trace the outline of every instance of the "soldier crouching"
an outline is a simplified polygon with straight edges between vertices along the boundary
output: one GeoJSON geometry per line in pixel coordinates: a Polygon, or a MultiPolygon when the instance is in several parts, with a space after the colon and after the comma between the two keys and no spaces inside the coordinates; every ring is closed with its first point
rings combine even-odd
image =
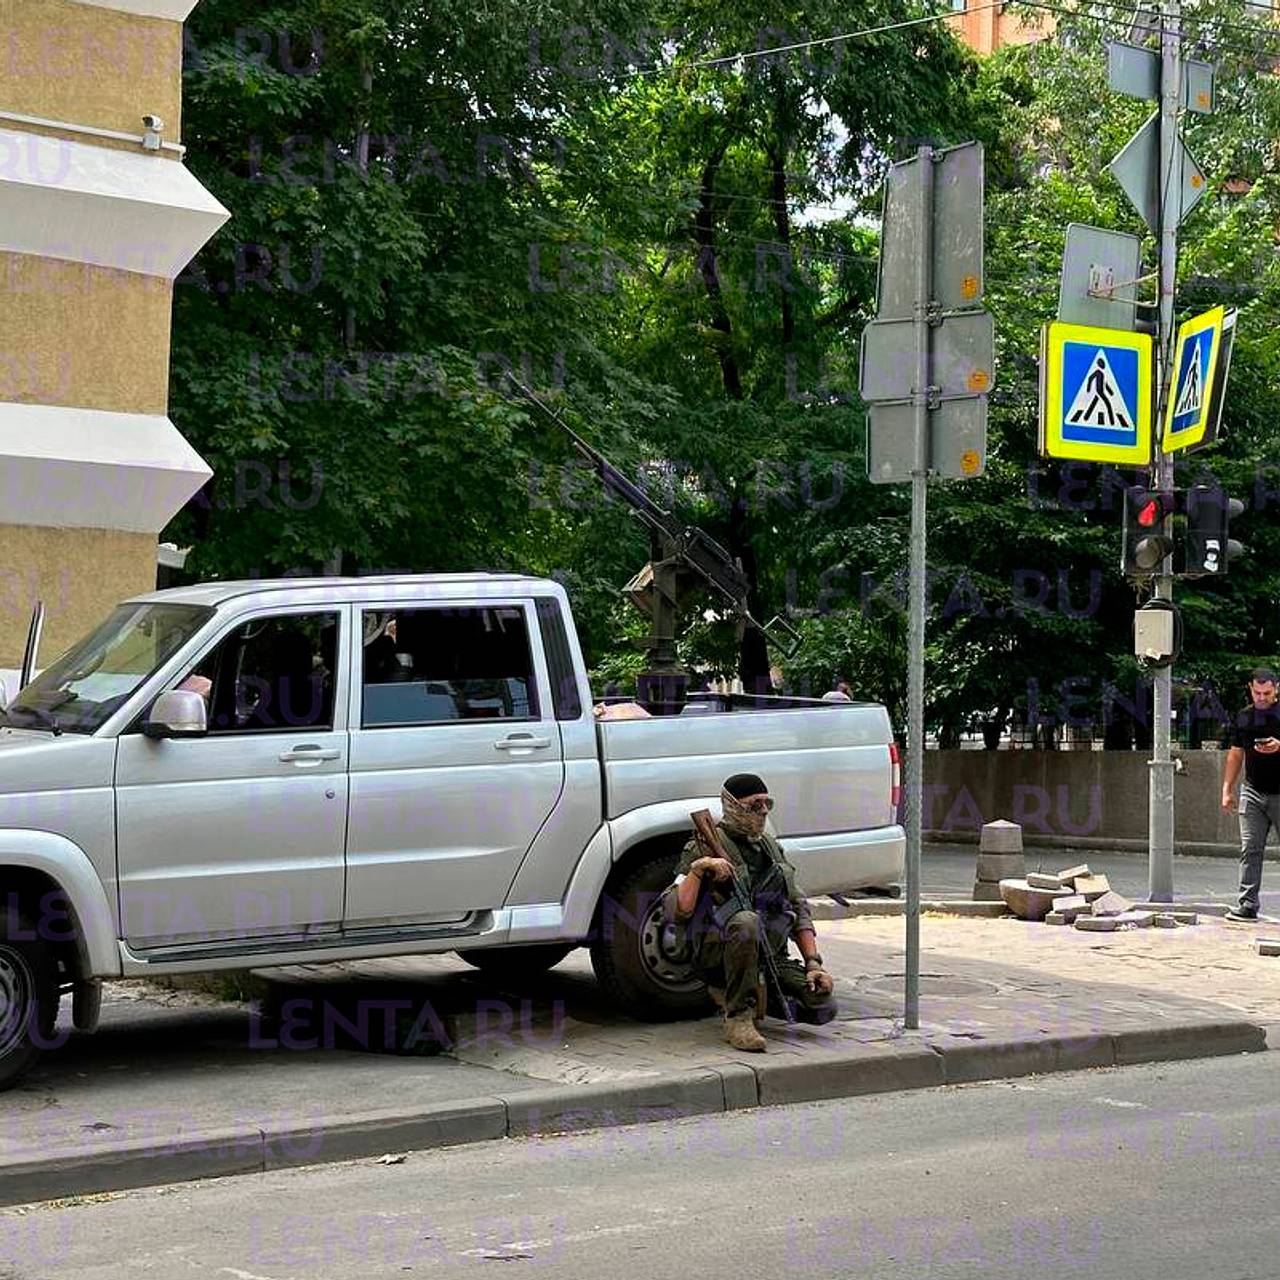
{"type": "Polygon", "coordinates": [[[697,836],[687,844],[677,869],[671,915],[678,927],[685,929],[695,970],[724,1014],[725,1040],[734,1047],[749,1052],[762,1052],[767,1045],[758,1027],[763,1015],[822,1025],[836,1016],[832,979],[824,969],[807,900],[796,889],[794,871],[777,839],[765,830],[766,817],[775,803],[758,775],[737,774],[727,780],[722,791],[723,817],[714,830],[724,857],[709,856],[697,836]],[[762,983],[762,965],[766,971],[771,956],[777,982],[762,983]],[[787,954],[788,939],[794,939],[803,959],[791,960],[787,954]]]}

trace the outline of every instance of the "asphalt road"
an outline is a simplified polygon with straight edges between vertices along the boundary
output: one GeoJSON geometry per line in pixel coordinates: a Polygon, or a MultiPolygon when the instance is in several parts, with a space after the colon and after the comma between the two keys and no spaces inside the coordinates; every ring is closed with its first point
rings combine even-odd
{"type": "MultiPolygon", "coordinates": [[[[1026,870],[1054,872],[1085,861],[1093,871],[1107,875],[1113,888],[1132,899],[1145,895],[1148,885],[1147,857],[1143,854],[1069,850],[1050,848],[1031,848],[1025,853],[1026,870]]],[[[922,891],[924,897],[970,897],[973,888],[977,845],[953,846],[926,844],[922,851],[922,891]]],[[[1238,891],[1239,862],[1232,857],[1176,857],[1174,865],[1174,891],[1177,896],[1192,896],[1234,902],[1238,891]]],[[[1273,860],[1277,850],[1269,848],[1263,875],[1264,900],[1270,892],[1272,915],[1280,904],[1280,869],[1273,860]]]]}
{"type": "Polygon", "coordinates": [[[325,1166],[0,1211],[0,1276],[7,1280],[113,1280],[143,1276],[285,1280],[469,1275],[508,1270],[558,1280],[792,1277],[954,1278],[1107,1276],[1247,1280],[1275,1276],[1280,1202],[1273,1189],[1280,1170],[1280,1054],[1090,1072],[736,1113],[679,1122],[409,1154],[400,1162],[325,1166]]]}

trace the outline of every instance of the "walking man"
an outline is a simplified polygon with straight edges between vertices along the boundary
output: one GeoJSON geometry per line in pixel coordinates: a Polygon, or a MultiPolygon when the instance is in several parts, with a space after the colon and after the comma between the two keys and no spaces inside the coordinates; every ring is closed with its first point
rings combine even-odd
{"type": "MultiPolygon", "coordinates": [[[[754,774],[737,774],[725,781],[722,792],[723,818],[717,830],[726,858],[707,857],[696,839],[690,841],[677,869],[674,920],[687,929],[696,973],[707,983],[713,999],[723,1010],[725,1038],[733,1047],[750,1052],[762,1052],[766,1045],[755,1022],[761,946],[768,946],[773,953],[783,994],[796,1020],[820,1025],[837,1016],[832,980],[824,968],[807,899],[796,889],[794,871],[777,839],[764,829],[773,801],[763,781],[754,774]],[[725,901],[724,886],[737,875],[746,882],[755,911],[737,911],[721,928],[715,922],[714,907],[725,901]],[[787,958],[788,940],[794,940],[803,960],[787,958]]],[[[784,1018],[787,1011],[770,1004],[768,1014],[784,1018]]]]}
{"type": "Polygon", "coordinates": [[[1235,788],[1243,767],[1245,777],[1240,792],[1238,813],[1241,838],[1241,869],[1239,905],[1227,913],[1228,920],[1251,921],[1258,919],[1263,855],[1269,832],[1274,826],[1280,834],[1280,708],[1277,704],[1277,682],[1275,673],[1267,668],[1254,669],[1248,688],[1252,703],[1237,714],[1224,772],[1221,802],[1224,812],[1236,810],[1235,788]]]}

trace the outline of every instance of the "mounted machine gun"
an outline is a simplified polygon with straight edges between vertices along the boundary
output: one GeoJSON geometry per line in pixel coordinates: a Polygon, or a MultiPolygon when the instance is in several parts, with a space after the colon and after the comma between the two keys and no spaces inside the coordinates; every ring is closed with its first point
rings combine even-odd
{"type": "Polygon", "coordinates": [[[734,618],[759,631],[770,645],[789,658],[800,648],[801,637],[781,615],[762,624],[751,614],[748,604],[750,585],[738,562],[717,542],[697,527],[686,525],[658,504],[526,387],[512,380],[520,395],[560,429],[595,472],[606,490],[626,503],[649,531],[651,561],[624,586],[623,593],[651,620],[650,634],[645,643],[650,655],[650,668],[637,678],[637,700],[653,715],[678,714],[686,702],[689,677],[677,664],[676,635],[681,603],[691,590],[706,586],[727,605],[734,618]]]}

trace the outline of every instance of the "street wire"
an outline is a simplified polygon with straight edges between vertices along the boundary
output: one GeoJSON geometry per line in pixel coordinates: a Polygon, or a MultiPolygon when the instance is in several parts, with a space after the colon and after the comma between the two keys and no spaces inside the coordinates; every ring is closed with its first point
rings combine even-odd
{"type": "Polygon", "coordinates": [[[635,68],[623,73],[623,78],[634,78],[651,75],[668,74],[685,70],[730,65],[752,59],[774,56],[911,28],[934,22],[960,18],[967,13],[975,13],[1002,7],[1006,0],[988,0],[984,3],[964,10],[948,9],[919,17],[824,37],[819,37],[765,49],[750,50],[703,59],[658,64],[645,68],[635,68]]]}

